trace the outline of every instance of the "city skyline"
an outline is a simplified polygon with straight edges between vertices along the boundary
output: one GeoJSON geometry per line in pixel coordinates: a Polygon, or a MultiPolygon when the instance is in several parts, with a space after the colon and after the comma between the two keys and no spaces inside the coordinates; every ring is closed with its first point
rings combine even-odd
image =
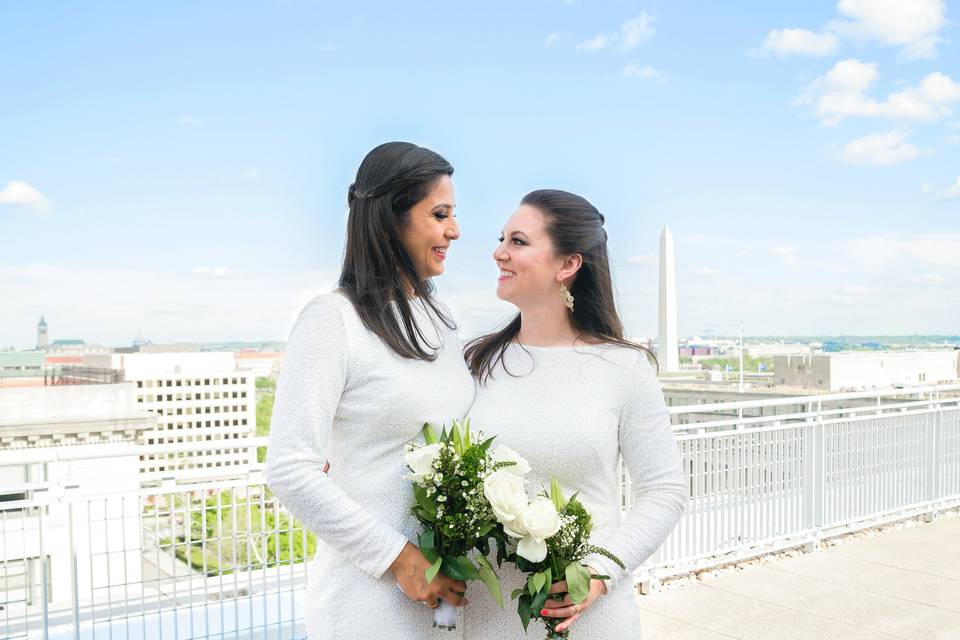
{"type": "Polygon", "coordinates": [[[657,334],[657,238],[665,223],[675,232],[680,336],[696,335],[709,325],[731,336],[742,318],[747,335],[957,334],[953,312],[960,302],[960,69],[955,2],[917,1],[903,14],[876,12],[872,2],[822,2],[793,7],[753,3],[736,14],[688,3],[540,1],[517,6],[506,3],[430,10],[373,3],[327,8],[310,2],[103,8],[20,5],[6,8],[8,29],[0,50],[6,100],[0,102],[0,300],[0,346],[32,347],[41,315],[50,323],[51,338],[77,338],[108,345],[129,344],[139,330],[153,342],[283,341],[304,302],[335,284],[345,217],[345,191],[364,153],[381,141],[404,138],[435,148],[453,162],[462,238],[454,244],[438,289],[460,320],[465,338],[489,329],[513,310],[495,299],[496,270],[490,256],[500,227],[526,191],[545,186],[582,193],[605,213],[618,295],[629,334],[649,337],[657,334]]]}

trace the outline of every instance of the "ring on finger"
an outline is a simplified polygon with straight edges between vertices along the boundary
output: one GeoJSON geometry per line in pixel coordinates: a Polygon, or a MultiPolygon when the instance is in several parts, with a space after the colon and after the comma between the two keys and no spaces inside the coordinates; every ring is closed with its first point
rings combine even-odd
{"type": "Polygon", "coordinates": [[[575,603],[573,608],[575,614],[579,614],[581,611],[581,604],[579,603],[575,603]]]}
{"type": "Polygon", "coordinates": [[[439,604],[439,600],[435,600],[431,603],[427,602],[423,602],[425,606],[432,609],[437,608],[439,604]]]}

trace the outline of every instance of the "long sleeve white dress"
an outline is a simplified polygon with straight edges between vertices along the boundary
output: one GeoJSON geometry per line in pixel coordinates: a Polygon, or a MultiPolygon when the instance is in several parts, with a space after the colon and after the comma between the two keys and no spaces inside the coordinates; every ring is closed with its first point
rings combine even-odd
{"type": "Polygon", "coordinates": [[[305,619],[309,640],[376,638],[408,640],[435,637],[430,609],[407,600],[388,569],[408,540],[415,541],[418,524],[410,512],[412,496],[410,482],[405,479],[404,444],[419,441],[422,423],[444,424],[464,416],[474,397],[474,384],[462,358],[458,336],[417,300],[412,301],[417,323],[440,351],[433,362],[401,358],[363,325],[352,304],[340,291],[317,296],[302,310],[289,339],[278,384],[267,452],[267,484],[283,505],[319,538],[316,554],[308,569],[305,619]],[[329,472],[323,473],[325,460],[330,462],[329,472]]]}
{"type": "MultiPolygon", "coordinates": [[[[608,593],[600,597],[570,628],[574,640],[613,640],[642,637],[631,573],[664,542],[681,517],[688,499],[688,490],[680,453],[655,373],[645,355],[631,348],[608,345],[581,345],[574,347],[523,347],[511,343],[492,379],[478,389],[477,397],[469,413],[472,428],[515,450],[531,464],[528,492],[532,497],[556,477],[568,497],[574,490],[593,517],[592,542],[613,552],[628,567],[625,571],[603,555],[592,555],[583,562],[611,578],[607,583],[608,593]],[[632,479],[632,507],[623,519],[618,501],[618,458],[621,454],[632,479]]],[[[469,604],[460,611],[464,637],[470,640],[516,640],[543,637],[543,623],[533,620],[526,636],[516,612],[516,601],[508,601],[511,590],[523,586],[526,577],[506,562],[498,571],[507,603],[502,610],[485,591],[472,590],[469,604]]]]}

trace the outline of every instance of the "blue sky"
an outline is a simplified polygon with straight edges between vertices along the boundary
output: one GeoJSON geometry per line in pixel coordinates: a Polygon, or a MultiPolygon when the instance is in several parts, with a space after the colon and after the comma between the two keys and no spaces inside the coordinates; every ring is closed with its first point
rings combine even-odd
{"type": "Polygon", "coordinates": [[[45,315],[53,338],[77,337],[110,345],[128,344],[139,330],[153,341],[283,340],[302,303],[335,283],[343,233],[346,187],[366,151],[384,140],[409,140],[435,148],[454,164],[461,234],[438,286],[470,336],[493,327],[511,308],[495,299],[496,271],[489,256],[500,228],[525,192],[542,186],[567,189],[585,195],[606,214],[620,304],[631,335],[655,335],[659,229],[668,223],[677,239],[680,333],[733,332],[741,318],[747,334],[956,333],[960,282],[960,6],[939,1],[739,2],[735,12],[720,3],[548,0],[453,5],[439,2],[328,3],[291,2],[121,3],[3,3],[0,65],[0,345],[33,346],[37,318],[45,315]]]}

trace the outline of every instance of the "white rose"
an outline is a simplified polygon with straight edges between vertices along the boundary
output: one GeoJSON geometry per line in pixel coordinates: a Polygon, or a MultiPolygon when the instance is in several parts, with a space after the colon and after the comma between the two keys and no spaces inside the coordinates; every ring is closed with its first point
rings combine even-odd
{"type": "Polygon", "coordinates": [[[524,475],[530,472],[531,468],[528,462],[513,450],[508,447],[499,444],[490,451],[490,456],[494,463],[501,462],[516,462],[516,464],[501,468],[517,475],[524,475]]]}
{"type": "Polygon", "coordinates": [[[508,534],[518,537],[523,535],[514,533],[516,524],[526,509],[528,503],[526,491],[524,485],[526,481],[521,476],[508,472],[505,468],[491,473],[484,481],[484,494],[491,506],[497,519],[504,527],[508,534]]]}
{"type": "Polygon", "coordinates": [[[546,497],[538,496],[529,505],[520,518],[520,525],[525,534],[518,544],[517,554],[532,562],[540,562],[546,557],[547,547],[545,540],[558,532],[561,525],[559,516],[553,502],[546,497]]]}
{"type": "Polygon", "coordinates": [[[439,443],[435,443],[418,447],[410,451],[405,454],[405,462],[412,472],[405,477],[414,482],[419,482],[423,480],[428,476],[434,473],[433,463],[439,454],[441,446],[439,443]]]}

